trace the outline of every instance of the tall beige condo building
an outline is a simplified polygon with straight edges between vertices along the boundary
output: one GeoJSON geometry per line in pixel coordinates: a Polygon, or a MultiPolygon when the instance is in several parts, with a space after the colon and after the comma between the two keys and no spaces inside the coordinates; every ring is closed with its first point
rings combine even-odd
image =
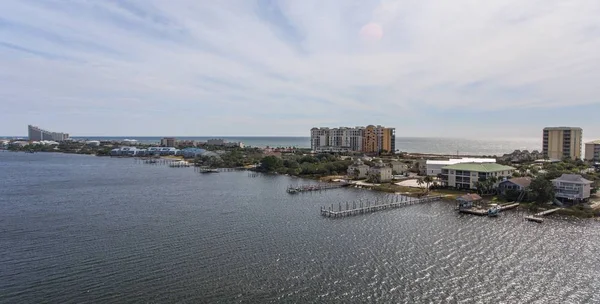
{"type": "Polygon", "coordinates": [[[596,140],[596,141],[589,142],[585,144],[585,160],[594,161],[600,161],[600,140],[596,140]]]}
{"type": "Polygon", "coordinates": [[[567,157],[574,159],[581,159],[582,139],[582,129],[578,127],[547,127],[543,129],[543,155],[551,159],[556,159],[558,160],[567,157]]]}

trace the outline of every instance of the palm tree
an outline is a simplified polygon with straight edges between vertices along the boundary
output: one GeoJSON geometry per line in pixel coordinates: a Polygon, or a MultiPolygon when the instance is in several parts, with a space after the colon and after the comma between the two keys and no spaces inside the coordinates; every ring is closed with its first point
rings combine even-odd
{"type": "Polygon", "coordinates": [[[427,175],[423,180],[423,181],[426,185],[426,191],[428,194],[429,190],[430,185],[429,187],[429,185],[433,182],[433,178],[431,176],[427,175]]]}
{"type": "Polygon", "coordinates": [[[422,178],[418,178],[416,182],[418,186],[422,188],[422,187],[424,183],[424,179],[422,178]]]}

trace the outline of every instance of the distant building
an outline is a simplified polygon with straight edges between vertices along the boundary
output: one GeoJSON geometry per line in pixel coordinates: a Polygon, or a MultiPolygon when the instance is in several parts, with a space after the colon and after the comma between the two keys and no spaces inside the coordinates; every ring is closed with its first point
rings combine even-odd
{"type": "Polygon", "coordinates": [[[596,140],[596,141],[589,142],[585,144],[585,158],[583,159],[590,161],[600,161],[600,140],[596,140]]]}
{"type": "Polygon", "coordinates": [[[193,158],[199,156],[201,156],[206,150],[198,148],[183,148],[185,149],[181,149],[179,154],[183,156],[185,157],[183,158],[193,158]]]}
{"type": "Polygon", "coordinates": [[[358,179],[366,178],[370,167],[362,162],[362,160],[358,159],[352,164],[348,167],[347,171],[347,175],[353,178],[358,179]]]}
{"type": "Polygon", "coordinates": [[[574,202],[576,203],[588,200],[591,195],[591,185],[593,182],[588,180],[577,174],[563,174],[562,176],[556,179],[552,180],[553,185],[555,189],[555,197],[559,200],[563,202],[574,202]]]}
{"type": "Polygon", "coordinates": [[[492,158],[462,158],[458,159],[438,160],[426,160],[426,175],[432,176],[436,176],[442,173],[442,168],[446,166],[462,163],[496,163],[496,159],[492,158]]]}
{"type": "Polygon", "coordinates": [[[395,129],[370,125],[366,127],[356,127],[352,128],[348,127],[330,128],[311,128],[311,147],[312,151],[319,152],[321,151],[326,152],[330,151],[376,153],[395,153],[395,129]]]}
{"type": "Polygon", "coordinates": [[[166,138],[162,138],[160,144],[163,147],[172,147],[176,146],[176,138],[172,137],[164,137],[166,138]]]}
{"type": "Polygon", "coordinates": [[[568,157],[572,159],[581,159],[582,139],[582,129],[578,127],[548,127],[543,129],[543,149],[542,154],[549,159],[557,159],[559,160],[568,157]]]}
{"type": "Polygon", "coordinates": [[[442,167],[442,183],[452,188],[465,189],[476,189],[476,183],[482,179],[485,179],[495,177],[499,180],[510,178],[515,170],[515,168],[510,166],[506,166],[494,163],[461,163],[448,166],[442,167]]]}
{"type": "Polygon", "coordinates": [[[65,133],[54,132],[48,131],[32,125],[28,125],[28,137],[29,141],[38,141],[47,140],[60,142],[69,139],[69,134],[65,133]]]}
{"type": "Polygon", "coordinates": [[[94,140],[90,141],[86,141],[86,144],[92,146],[98,146],[100,145],[100,141],[94,140]]]}
{"type": "Polygon", "coordinates": [[[225,140],[223,139],[208,139],[206,143],[207,145],[222,146],[225,144],[225,140]]]}
{"type": "Polygon", "coordinates": [[[111,150],[111,156],[140,156],[145,154],[145,149],[139,149],[135,147],[119,147],[121,148],[116,148],[111,150]]]}
{"type": "Polygon", "coordinates": [[[244,148],[245,147],[244,143],[240,142],[227,142],[226,140],[222,139],[209,139],[208,141],[207,139],[206,145],[217,146],[236,147],[244,148]]]}
{"type": "Polygon", "coordinates": [[[159,155],[163,156],[172,155],[176,155],[179,151],[179,150],[173,147],[149,147],[146,152],[147,155],[159,155]]]}
{"type": "Polygon", "coordinates": [[[393,173],[396,172],[394,173],[400,174],[405,172],[408,171],[408,165],[405,163],[398,161],[394,161],[396,160],[392,161],[391,160],[390,164],[392,168],[393,173]]]}

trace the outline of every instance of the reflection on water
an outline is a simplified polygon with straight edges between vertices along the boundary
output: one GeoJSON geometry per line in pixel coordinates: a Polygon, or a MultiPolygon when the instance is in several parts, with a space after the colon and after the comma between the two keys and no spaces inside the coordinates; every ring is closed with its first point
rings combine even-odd
{"type": "Polygon", "coordinates": [[[591,303],[600,301],[597,291],[600,287],[598,259],[600,226],[596,221],[551,217],[542,224],[528,223],[518,211],[505,212],[497,219],[456,214],[453,204],[441,202],[414,206],[341,219],[319,217],[319,207],[327,204],[377,197],[377,193],[362,190],[342,189],[292,195],[285,193],[286,186],[304,181],[280,176],[250,178],[243,172],[202,175],[190,169],[136,164],[130,159],[111,159],[71,155],[1,153],[0,161],[0,303],[74,302],[164,303],[171,302],[236,302],[253,303],[276,302],[380,302],[437,303],[441,302],[524,303],[591,303]]]}

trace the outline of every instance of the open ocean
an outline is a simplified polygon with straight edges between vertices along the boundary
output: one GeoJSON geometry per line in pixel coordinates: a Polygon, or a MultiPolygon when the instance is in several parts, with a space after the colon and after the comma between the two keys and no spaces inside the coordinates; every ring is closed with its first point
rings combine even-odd
{"type": "Polygon", "coordinates": [[[436,202],[334,220],[320,216],[319,207],[350,201],[384,198],[385,194],[359,189],[338,189],[321,192],[290,195],[284,191],[288,185],[312,182],[275,174],[250,178],[246,172],[224,172],[216,174],[200,174],[192,169],[143,164],[130,159],[49,153],[0,152],[0,303],[379,303],[600,303],[600,258],[600,222],[551,215],[541,224],[524,221],[526,213],[516,210],[506,211],[496,218],[457,214],[453,202],[436,202]]]}
{"type": "MultiPolygon", "coordinates": [[[[541,139],[490,140],[481,140],[450,138],[429,138],[407,137],[396,137],[396,148],[403,152],[416,153],[422,153],[462,155],[495,155],[499,156],[506,153],[510,153],[516,150],[541,150],[541,139]]],[[[310,137],[175,137],[180,140],[188,140],[205,141],[212,138],[222,138],[230,142],[242,142],[248,146],[259,147],[287,147],[310,148],[310,137]]],[[[134,139],[144,143],[156,143],[160,142],[161,137],[73,137],[78,139],[101,140],[113,140],[134,139]]]]}

